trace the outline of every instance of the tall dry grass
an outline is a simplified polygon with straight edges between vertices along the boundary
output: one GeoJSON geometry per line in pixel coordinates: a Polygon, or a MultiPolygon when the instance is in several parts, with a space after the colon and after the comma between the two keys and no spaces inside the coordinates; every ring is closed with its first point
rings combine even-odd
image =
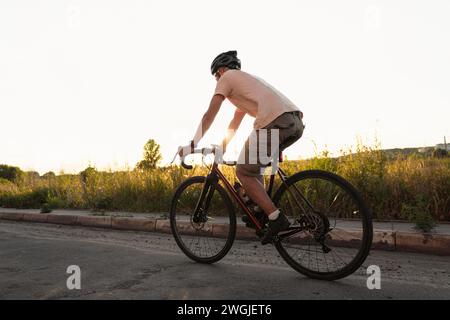
{"type": "MultiPolygon", "coordinates": [[[[450,158],[433,158],[415,154],[407,156],[400,155],[390,156],[384,153],[378,146],[368,147],[358,144],[355,150],[342,151],[342,155],[334,159],[325,152],[311,159],[298,161],[284,161],[281,166],[289,174],[308,169],[320,169],[337,173],[350,181],[362,194],[372,209],[375,219],[408,219],[407,213],[412,208],[418,208],[438,220],[450,220],[450,158]]],[[[186,170],[177,166],[171,166],[143,171],[132,170],[113,172],[100,172],[91,167],[77,175],[64,175],[40,177],[33,175],[25,175],[13,183],[4,179],[0,179],[0,206],[22,208],[39,208],[45,203],[51,202],[53,207],[102,210],[117,210],[141,212],[167,212],[175,188],[185,179],[191,176],[207,174],[208,169],[204,167],[196,167],[192,170],[186,170]]],[[[223,165],[222,169],[226,177],[233,183],[235,180],[234,169],[223,165]]]]}

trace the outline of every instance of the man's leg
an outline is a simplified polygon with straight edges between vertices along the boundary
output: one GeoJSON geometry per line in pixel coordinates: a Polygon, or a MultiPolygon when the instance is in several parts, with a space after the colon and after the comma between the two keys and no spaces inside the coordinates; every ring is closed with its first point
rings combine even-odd
{"type": "Polygon", "coordinates": [[[246,175],[237,169],[237,176],[243,187],[247,195],[268,215],[276,211],[277,209],[268,195],[264,187],[263,180],[262,176],[255,177],[246,175]]]}
{"type": "MultiPolygon", "coordinates": [[[[272,139],[272,130],[256,130],[257,146],[250,146],[250,142],[252,135],[247,140],[239,157],[237,169],[237,175],[243,186],[243,188],[248,196],[265,212],[269,219],[268,228],[264,236],[261,241],[263,245],[271,242],[274,236],[290,227],[290,223],[286,216],[277,209],[265,190],[261,171],[263,167],[260,155],[269,156],[278,155],[278,151],[281,143],[287,139],[283,139],[286,130],[279,130],[277,129],[273,131],[276,134],[283,133],[274,140],[272,139]],[[256,163],[248,160],[252,159],[257,159],[256,163]],[[275,149],[273,149],[272,142],[276,144],[275,149]],[[260,147],[264,148],[261,151],[260,147]]],[[[287,115],[277,118],[280,123],[285,117],[293,123],[292,115],[287,115]]],[[[294,125],[280,125],[281,128],[289,128],[294,127],[294,125]]],[[[272,125],[267,128],[272,129],[272,125]]],[[[277,128],[274,124],[273,128],[277,128]]]]}
{"type": "Polygon", "coordinates": [[[274,236],[278,234],[281,231],[288,229],[290,224],[286,216],[277,209],[266,192],[260,177],[247,175],[240,170],[237,170],[237,175],[246,193],[268,216],[269,220],[268,229],[261,241],[263,245],[271,242],[274,236]]]}

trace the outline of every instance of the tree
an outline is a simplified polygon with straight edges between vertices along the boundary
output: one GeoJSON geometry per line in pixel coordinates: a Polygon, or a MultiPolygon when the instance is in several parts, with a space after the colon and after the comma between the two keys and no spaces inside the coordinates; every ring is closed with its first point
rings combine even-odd
{"type": "Polygon", "coordinates": [[[48,179],[57,177],[56,176],[56,174],[52,171],[48,171],[50,172],[46,172],[42,177],[48,179]]]}
{"type": "Polygon", "coordinates": [[[97,172],[97,170],[93,167],[89,166],[84,170],[79,173],[79,174],[81,177],[83,184],[85,184],[86,183],[89,176],[94,176],[97,172]]]}
{"type": "Polygon", "coordinates": [[[23,175],[23,171],[20,168],[6,165],[1,164],[3,165],[0,165],[0,178],[3,178],[13,182],[17,180],[23,175]]]}
{"type": "Polygon", "coordinates": [[[143,160],[140,161],[136,166],[137,169],[144,170],[156,168],[157,164],[161,161],[162,157],[162,156],[160,152],[160,145],[156,143],[156,141],[152,139],[149,139],[145,145],[144,147],[143,160]]]}
{"type": "Polygon", "coordinates": [[[39,173],[35,171],[26,171],[25,174],[28,178],[33,179],[39,179],[40,177],[39,173]]]}

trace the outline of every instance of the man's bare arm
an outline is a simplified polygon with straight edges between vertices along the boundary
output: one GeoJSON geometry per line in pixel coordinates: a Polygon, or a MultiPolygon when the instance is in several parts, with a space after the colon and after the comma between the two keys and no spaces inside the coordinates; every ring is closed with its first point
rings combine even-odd
{"type": "Polygon", "coordinates": [[[204,114],[196,132],[193,139],[194,143],[194,146],[196,146],[209,129],[215,118],[219,110],[224,99],[225,98],[221,95],[217,94],[212,97],[208,110],[204,114]]]}
{"type": "Polygon", "coordinates": [[[234,136],[242,121],[246,113],[238,109],[235,110],[234,116],[230,123],[228,127],[227,134],[222,143],[223,152],[225,152],[227,146],[234,136]]]}

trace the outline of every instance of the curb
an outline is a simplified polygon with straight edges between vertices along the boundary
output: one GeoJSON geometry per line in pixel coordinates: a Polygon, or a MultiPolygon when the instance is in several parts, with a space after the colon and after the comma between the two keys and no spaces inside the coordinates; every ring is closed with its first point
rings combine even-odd
{"type": "Polygon", "coordinates": [[[112,226],[112,221],[111,217],[104,217],[84,216],[77,216],[76,224],[79,225],[84,226],[88,226],[106,228],[111,228],[112,226]]]}
{"type": "Polygon", "coordinates": [[[114,229],[124,230],[141,231],[154,232],[156,227],[156,220],[154,219],[139,218],[121,217],[111,217],[111,228],[114,229]]]}
{"type": "Polygon", "coordinates": [[[69,215],[56,215],[48,214],[47,217],[47,222],[50,223],[54,224],[71,225],[76,225],[77,219],[78,218],[77,216],[69,215]]]}
{"type": "MultiPolygon", "coordinates": [[[[374,230],[373,233],[372,248],[375,249],[392,251],[396,250],[396,240],[395,231],[389,230],[374,230]]],[[[333,241],[342,242],[357,242],[361,237],[361,232],[358,230],[349,230],[335,229],[330,232],[331,238],[333,241]]]]}
{"type": "MultiPolygon", "coordinates": [[[[167,233],[171,233],[170,222],[169,220],[158,220],[160,219],[156,220],[155,230],[156,232],[167,233]]],[[[188,225],[186,222],[186,227],[187,229],[188,225]]]]}
{"type": "Polygon", "coordinates": [[[23,214],[23,216],[21,220],[29,222],[39,222],[44,223],[48,222],[48,214],[31,213],[29,214],[23,214]]]}
{"type": "MultiPolygon", "coordinates": [[[[100,216],[87,216],[65,215],[30,213],[0,213],[0,220],[19,221],[57,224],[104,228],[122,230],[171,233],[170,221],[166,219],[160,219],[100,216]]],[[[373,235],[372,249],[414,252],[439,255],[450,255],[450,235],[436,234],[425,234],[404,232],[400,232],[392,230],[374,230],[373,235]]],[[[360,238],[360,231],[356,230],[345,230],[335,229],[330,234],[333,241],[338,241],[350,243],[360,238]]],[[[236,239],[243,240],[259,240],[254,231],[242,225],[237,225],[236,232],[236,239]]],[[[228,231],[225,225],[218,224],[213,224],[211,228],[204,232],[208,235],[216,237],[224,237],[228,231]]],[[[179,227],[186,233],[191,233],[195,232],[188,221],[184,223],[180,223],[179,227]]]]}
{"type": "Polygon", "coordinates": [[[407,233],[396,233],[396,249],[400,251],[423,252],[425,248],[427,253],[439,255],[450,255],[450,235],[423,234],[407,233]]]}
{"type": "Polygon", "coordinates": [[[24,214],[22,213],[0,213],[0,219],[9,220],[18,221],[22,221],[24,216],[24,214]]]}
{"type": "Polygon", "coordinates": [[[376,249],[394,251],[396,250],[396,231],[388,230],[374,230],[373,232],[373,236],[372,247],[376,249]]]}

